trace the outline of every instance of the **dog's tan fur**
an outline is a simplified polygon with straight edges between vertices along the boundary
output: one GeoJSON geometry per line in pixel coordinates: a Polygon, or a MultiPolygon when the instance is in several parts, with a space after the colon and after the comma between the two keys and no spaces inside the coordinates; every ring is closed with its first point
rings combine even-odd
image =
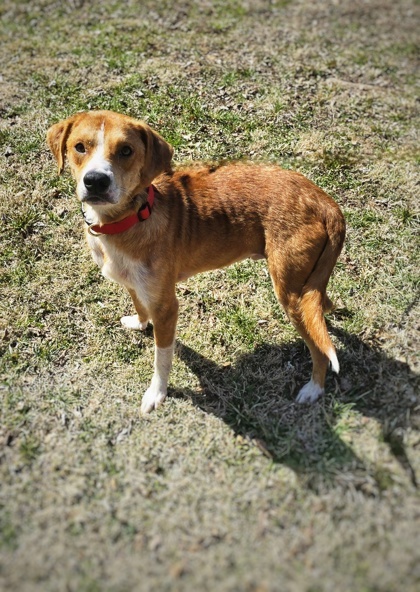
{"type": "Polygon", "coordinates": [[[172,171],[171,166],[172,148],[145,123],[113,112],[98,111],[80,113],[49,128],[47,140],[62,172],[66,156],[77,185],[78,196],[84,202],[88,216],[96,223],[108,223],[120,220],[137,211],[147,197],[146,187],[152,182],[157,191],[151,217],[122,233],[111,236],[86,234],[93,256],[105,276],[126,286],[132,298],[138,317],[123,317],[123,325],[143,330],[150,319],[153,323],[156,348],[155,371],[151,386],[143,398],[142,411],[147,412],[159,405],[166,395],[167,381],[171,364],[179,304],[175,292],[176,283],[202,271],[223,267],[246,258],[266,258],[276,294],[293,324],[309,347],[313,363],[312,379],[300,392],[298,400],[302,402],[315,400],[323,391],[328,362],[338,372],[338,364],[334,348],[327,331],[323,314],[333,306],[326,294],[327,283],[341,250],[345,234],[344,218],[338,206],[328,195],[302,175],[270,165],[236,163],[217,166],[196,166],[172,171]],[[83,186],[85,171],[94,170],[98,163],[112,179],[111,190],[99,203],[83,186]],[[128,146],[133,153],[123,156],[123,149],[128,146]]]}

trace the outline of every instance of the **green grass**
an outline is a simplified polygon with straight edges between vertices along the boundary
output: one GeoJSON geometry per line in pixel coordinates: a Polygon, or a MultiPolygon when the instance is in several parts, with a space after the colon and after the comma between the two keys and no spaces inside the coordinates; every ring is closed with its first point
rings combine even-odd
{"type": "Polygon", "coordinates": [[[0,543],[0,588],[11,590],[106,590],[339,591],[416,590],[418,583],[418,349],[418,203],[417,4],[411,0],[375,3],[286,1],[142,2],[6,2],[1,5],[0,188],[0,543]],[[337,308],[328,320],[341,365],[340,376],[328,375],[326,397],[313,406],[297,406],[293,399],[310,374],[309,354],[276,302],[265,263],[248,261],[191,279],[177,287],[180,304],[177,349],[166,405],[145,419],[139,416],[141,396],[151,379],[153,364],[153,332],[129,333],[120,326],[119,317],[133,312],[130,300],[121,288],[102,279],[84,244],[83,223],[69,174],[59,177],[44,140],[48,126],[80,109],[114,109],[146,120],[174,146],[177,164],[199,160],[252,159],[277,163],[303,173],[335,197],[347,219],[347,241],[329,286],[337,308]]]}

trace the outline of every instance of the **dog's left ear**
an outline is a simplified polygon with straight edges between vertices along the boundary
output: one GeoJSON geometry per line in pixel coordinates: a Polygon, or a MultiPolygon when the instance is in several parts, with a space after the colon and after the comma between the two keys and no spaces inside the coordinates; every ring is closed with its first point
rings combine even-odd
{"type": "Polygon", "coordinates": [[[50,127],[47,133],[47,142],[51,151],[56,159],[58,164],[58,171],[60,175],[64,168],[66,149],[66,143],[76,118],[76,116],[72,116],[72,117],[57,123],[50,127]]]}
{"type": "Polygon", "coordinates": [[[144,186],[150,185],[155,177],[164,172],[171,170],[171,162],[173,154],[173,147],[168,143],[156,132],[143,122],[138,122],[138,129],[145,147],[145,158],[141,173],[141,179],[144,186]]]}

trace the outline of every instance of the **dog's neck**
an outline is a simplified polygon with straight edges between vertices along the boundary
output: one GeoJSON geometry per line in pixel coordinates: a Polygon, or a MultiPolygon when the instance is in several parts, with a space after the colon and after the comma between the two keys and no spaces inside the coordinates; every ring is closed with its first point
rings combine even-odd
{"type": "Polygon", "coordinates": [[[150,200],[150,188],[147,188],[142,191],[134,195],[132,199],[122,207],[117,205],[113,207],[109,205],[101,206],[99,205],[93,206],[87,203],[82,203],[82,212],[85,222],[88,226],[99,225],[104,225],[117,223],[134,214],[137,214],[143,206],[147,204],[150,200]]]}

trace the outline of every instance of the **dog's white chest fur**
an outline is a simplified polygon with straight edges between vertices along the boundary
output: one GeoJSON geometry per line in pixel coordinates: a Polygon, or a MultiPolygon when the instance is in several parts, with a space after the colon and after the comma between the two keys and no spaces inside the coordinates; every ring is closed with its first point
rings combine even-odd
{"type": "Polygon", "coordinates": [[[148,298],[148,285],[150,282],[150,272],[147,267],[129,257],[117,248],[111,246],[107,240],[89,236],[88,241],[92,254],[94,260],[100,268],[103,276],[128,288],[134,290],[143,303],[147,306],[148,298]]]}

